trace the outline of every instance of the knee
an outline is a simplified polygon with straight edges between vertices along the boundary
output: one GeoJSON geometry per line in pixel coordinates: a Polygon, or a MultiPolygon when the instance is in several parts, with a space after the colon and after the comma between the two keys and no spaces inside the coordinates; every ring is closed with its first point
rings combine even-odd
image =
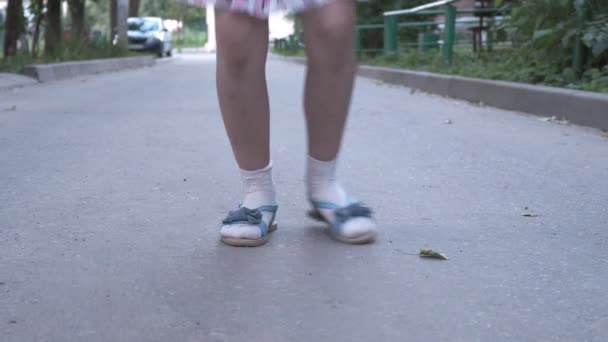
{"type": "Polygon", "coordinates": [[[308,61],[313,65],[324,66],[333,69],[340,69],[346,67],[350,68],[354,62],[355,57],[354,52],[354,28],[352,23],[337,19],[323,22],[316,26],[307,38],[306,44],[308,61]]]}
{"type": "Polygon", "coordinates": [[[217,59],[218,67],[229,74],[236,77],[244,77],[250,72],[264,67],[267,50],[268,31],[263,22],[246,17],[228,13],[216,18],[216,20],[220,19],[217,26],[217,59]]]}
{"type": "Polygon", "coordinates": [[[218,49],[217,58],[217,64],[219,69],[228,74],[237,77],[244,77],[248,69],[249,71],[250,60],[246,51],[243,51],[240,47],[236,46],[234,48],[226,47],[223,52],[218,49]]]}

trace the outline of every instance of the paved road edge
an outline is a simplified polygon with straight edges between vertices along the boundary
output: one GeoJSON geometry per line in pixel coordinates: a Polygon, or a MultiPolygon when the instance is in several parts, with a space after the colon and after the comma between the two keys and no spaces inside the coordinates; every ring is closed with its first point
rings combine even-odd
{"type": "Polygon", "coordinates": [[[128,69],[152,66],[156,63],[155,58],[151,56],[135,56],[137,57],[113,58],[82,61],[73,61],[60,63],[46,64],[37,64],[25,66],[21,73],[34,78],[43,83],[86,75],[118,71],[128,69]]]}
{"type": "MultiPolygon", "coordinates": [[[[501,81],[488,80],[458,76],[364,65],[359,65],[358,76],[379,80],[391,84],[397,84],[431,93],[505,109],[512,110],[545,117],[553,117],[573,123],[608,131],[608,94],[597,93],[560,88],[501,81]]],[[[302,57],[290,57],[271,55],[275,59],[302,64],[306,64],[306,59],[302,57]]]]}
{"type": "Polygon", "coordinates": [[[0,91],[14,89],[12,88],[17,88],[40,83],[36,79],[23,75],[12,73],[8,73],[0,72],[0,91]]]}

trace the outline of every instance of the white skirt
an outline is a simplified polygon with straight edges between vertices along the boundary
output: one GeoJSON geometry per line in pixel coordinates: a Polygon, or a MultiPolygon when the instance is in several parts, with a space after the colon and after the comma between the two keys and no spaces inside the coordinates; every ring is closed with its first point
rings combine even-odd
{"type": "Polygon", "coordinates": [[[273,11],[282,11],[299,12],[307,10],[307,9],[321,6],[333,0],[203,0],[204,3],[210,4],[214,4],[216,8],[241,12],[260,18],[268,18],[273,11]]]}

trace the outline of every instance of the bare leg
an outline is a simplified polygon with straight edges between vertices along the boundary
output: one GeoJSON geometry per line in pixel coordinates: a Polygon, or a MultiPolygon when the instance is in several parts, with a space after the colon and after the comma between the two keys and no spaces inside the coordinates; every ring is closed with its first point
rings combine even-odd
{"type": "Polygon", "coordinates": [[[269,105],[267,88],[265,76],[265,67],[268,48],[268,21],[237,13],[218,10],[216,14],[217,49],[217,88],[220,106],[224,122],[236,160],[240,168],[244,170],[257,170],[266,167],[269,163],[270,158],[269,147],[269,105]]]}
{"type": "Polygon", "coordinates": [[[306,78],[304,106],[307,122],[309,155],[307,169],[307,178],[308,196],[316,210],[316,214],[330,224],[330,231],[334,238],[347,243],[366,243],[374,241],[376,234],[376,224],[372,219],[370,210],[357,203],[352,203],[336,177],[336,159],[339,151],[349,107],[353,87],[356,64],[354,46],[355,4],[353,0],[336,0],[329,4],[302,14],[308,64],[306,78]],[[335,214],[341,208],[340,215],[335,214]]]}
{"type": "Polygon", "coordinates": [[[336,0],[329,4],[302,14],[308,64],[305,89],[304,108],[308,130],[308,150],[307,177],[308,197],[316,211],[316,215],[330,224],[330,232],[336,239],[348,243],[367,243],[375,240],[377,228],[369,209],[357,203],[353,204],[336,178],[336,158],[339,152],[351,98],[356,64],[354,50],[355,2],[351,0],[336,0]],[[335,214],[341,208],[340,215],[335,214]]]}
{"type": "Polygon", "coordinates": [[[314,158],[324,161],[334,160],[338,154],[349,107],[353,85],[356,62],[354,51],[354,26],[356,21],[354,0],[338,0],[325,6],[305,12],[302,16],[308,64],[306,78],[304,106],[308,129],[308,144],[309,154],[314,158]]]}
{"type": "Polygon", "coordinates": [[[259,19],[243,14],[218,10],[216,14],[217,52],[217,86],[218,96],[224,122],[233,151],[240,170],[243,187],[243,198],[239,210],[228,215],[220,231],[224,243],[236,246],[256,246],[266,243],[269,233],[274,227],[274,214],[276,210],[276,196],[271,174],[269,146],[269,105],[267,87],[265,77],[265,67],[268,48],[268,21],[259,19]],[[242,215],[253,215],[257,209],[265,225],[260,222],[252,223],[242,220],[242,215]]]}

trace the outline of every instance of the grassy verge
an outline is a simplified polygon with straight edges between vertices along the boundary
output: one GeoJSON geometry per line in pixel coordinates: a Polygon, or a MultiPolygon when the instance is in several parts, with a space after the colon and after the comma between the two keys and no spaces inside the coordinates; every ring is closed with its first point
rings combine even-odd
{"type": "MultiPolygon", "coordinates": [[[[576,78],[571,68],[560,69],[556,66],[550,65],[532,65],[523,63],[519,64],[514,51],[507,48],[496,50],[492,52],[474,53],[466,48],[455,50],[454,61],[452,65],[444,65],[439,51],[419,52],[413,49],[395,56],[384,56],[380,54],[359,56],[361,64],[416,70],[494,80],[499,80],[561,87],[573,89],[608,93],[608,68],[587,70],[581,78],[576,78]]],[[[303,55],[302,51],[281,51],[274,49],[272,52],[287,56],[299,56],[303,55]]]]}
{"type": "Polygon", "coordinates": [[[413,51],[390,57],[382,56],[362,56],[361,61],[366,64],[425,71],[495,80],[499,80],[533,84],[537,84],[581,90],[600,92],[608,92],[608,68],[600,69],[589,69],[578,79],[570,68],[559,69],[551,65],[542,65],[518,64],[515,52],[509,49],[498,50],[493,52],[477,53],[465,49],[456,51],[452,65],[445,65],[442,60],[441,55],[437,52],[422,53],[413,51]]]}
{"type": "Polygon", "coordinates": [[[18,72],[22,70],[24,66],[31,64],[41,64],[97,59],[122,57],[137,56],[141,54],[118,48],[109,44],[105,44],[85,45],[64,47],[51,56],[40,56],[34,57],[30,55],[23,54],[11,57],[0,58],[0,72],[18,72]]]}
{"type": "Polygon", "coordinates": [[[186,28],[183,34],[183,39],[181,39],[176,34],[173,38],[175,39],[177,49],[186,48],[199,48],[204,46],[207,41],[207,33],[203,31],[190,30],[186,28]]]}
{"type": "Polygon", "coordinates": [[[293,50],[281,50],[274,47],[272,49],[272,53],[279,55],[288,56],[292,56],[290,57],[296,56],[301,57],[305,57],[305,55],[304,50],[299,49],[293,50]]]}

